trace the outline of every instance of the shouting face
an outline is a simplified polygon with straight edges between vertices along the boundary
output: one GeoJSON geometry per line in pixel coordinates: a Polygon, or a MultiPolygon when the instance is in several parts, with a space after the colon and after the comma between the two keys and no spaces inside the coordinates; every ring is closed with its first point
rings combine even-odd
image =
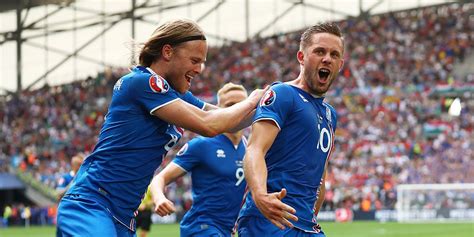
{"type": "Polygon", "coordinates": [[[298,52],[297,57],[303,69],[303,78],[305,82],[304,89],[305,89],[312,94],[319,96],[323,95],[327,92],[343,65],[343,46],[341,38],[335,35],[328,33],[317,33],[312,35],[312,40],[310,44],[298,52]]]}

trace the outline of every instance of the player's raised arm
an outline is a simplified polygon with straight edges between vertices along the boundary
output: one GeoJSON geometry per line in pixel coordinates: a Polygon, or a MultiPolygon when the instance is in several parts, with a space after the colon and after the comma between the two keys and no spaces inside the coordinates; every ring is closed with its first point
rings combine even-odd
{"type": "MultiPolygon", "coordinates": [[[[258,89],[253,91],[249,97],[243,101],[236,104],[230,107],[226,108],[213,109],[206,111],[201,110],[181,100],[177,100],[156,110],[153,114],[166,122],[171,123],[183,128],[187,129],[204,136],[212,137],[224,132],[230,132],[241,129],[244,126],[248,126],[250,123],[250,119],[255,109],[258,102],[266,90],[258,89]]],[[[213,108],[209,104],[204,107],[205,107],[213,108]]]]}
{"type": "Polygon", "coordinates": [[[283,188],[280,192],[270,193],[267,192],[267,168],[265,160],[265,155],[273,143],[280,129],[271,120],[262,120],[254,123],[252,127],[252,133],[250,137],[244,162],[244,171],[246,180],[251,192],[254,202],[262,214],[275,225],[283,230],[287,226],[291,228],[294,226],[289,220],[298,221],[297,217],[294,215],[296,211],[290,206],[285,204],[281,200],[286,194],[286,189],[283,188]]]}
{"type": "Polygon", "coordinates": [[[153,178],[150,185],[150,189],[155,207],[155,212],[161,216],[165,216],[175,212],[175,208],[173,202],[166,198],[165,193],[164,195],[165,188],[168,184],[172,182],[186,173],[184,170],[172,162],[171,162],[158,174],[153,178]]]}

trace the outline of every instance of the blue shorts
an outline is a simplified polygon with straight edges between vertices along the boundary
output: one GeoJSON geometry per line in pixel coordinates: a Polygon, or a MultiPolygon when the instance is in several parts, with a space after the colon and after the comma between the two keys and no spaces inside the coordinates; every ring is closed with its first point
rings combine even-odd
{"type": "Polygon", "coordinates": [[[322,231],[319,233],[311,233],[295,228],[289,228],[287,227],[283,230],[280,229],[265,218],[249,216],[244,217],[240,217],[238,221],[238,236],[241,237],[256,237],[254,236],[262,237],[266,236],[271,237],[326,237],[322,231]]]}
{"type": "Polygon", "coordinates": [[[232,233],[227,233],[227,234],[221,231],[221,230],[214,226],[205,224],[201,224],[200,226],[194,226],[190,228],[188,227],[184,227],[180,226],[180,237],[200,237],[204,236],[209,237],[230,237],[232,233]]]}
{"type": "Polygon", "coordinates": [[[81,236],[97,236],[120,237],[134,237],[137,235],[125,226],[121,224],[113,218],[112,214],[103,206],[92,200],[89,200],[77,198],[71,198],[66,196],[61,201],[58,207],[57,222],[57,237],[81,236]]]}

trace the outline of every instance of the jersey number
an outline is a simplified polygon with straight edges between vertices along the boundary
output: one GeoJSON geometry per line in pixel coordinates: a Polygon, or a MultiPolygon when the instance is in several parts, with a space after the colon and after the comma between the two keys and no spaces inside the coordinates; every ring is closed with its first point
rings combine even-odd
{"type": "Polygon", "coordinates": [[[243,168],[237,168],[236,171],[235,175],[237,179],[237,183],[236,181],[235,186],[239,186],[241,184],[245,177],[244,176],[244,172],[243,168]]]}
{"type": "Polygon", "coordinates": [[[167,151],[171,150],[172,147],[176,145],[179,139],[179,137],[173,134],[170,134],[171,138],[169,142],[164,146],[164,149],[167,151]]]}
{"type": "Polygon", "coordinates": [[[319,141],[318,141],[317,145],[317,149],[320,149],[325,153],[329,151],[331,144],[331,135],[329,131],[324,127],[323,128],[321,131],[320,126],[318,123],[318,128],[320,131],[319,141]],[[328,144],[324,144],[325,137],[328,142],[326,143],[328,144]]]}

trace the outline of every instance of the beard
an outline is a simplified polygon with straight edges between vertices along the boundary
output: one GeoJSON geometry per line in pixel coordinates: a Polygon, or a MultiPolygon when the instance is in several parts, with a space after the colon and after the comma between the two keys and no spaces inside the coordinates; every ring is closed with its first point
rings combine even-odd
{"type": "Polygon", "coordinates": [[[326,83],[322,84],[321,85],[318,81],[319,77],[319,73],[318,72],[314,70],[314,72],[311,72],[305,71],[304,75],[304,79],[309,89],[311,94],[319,96],[323,96],[329,89],[336,76],[337,75],[329,75],[326,83]]]}

